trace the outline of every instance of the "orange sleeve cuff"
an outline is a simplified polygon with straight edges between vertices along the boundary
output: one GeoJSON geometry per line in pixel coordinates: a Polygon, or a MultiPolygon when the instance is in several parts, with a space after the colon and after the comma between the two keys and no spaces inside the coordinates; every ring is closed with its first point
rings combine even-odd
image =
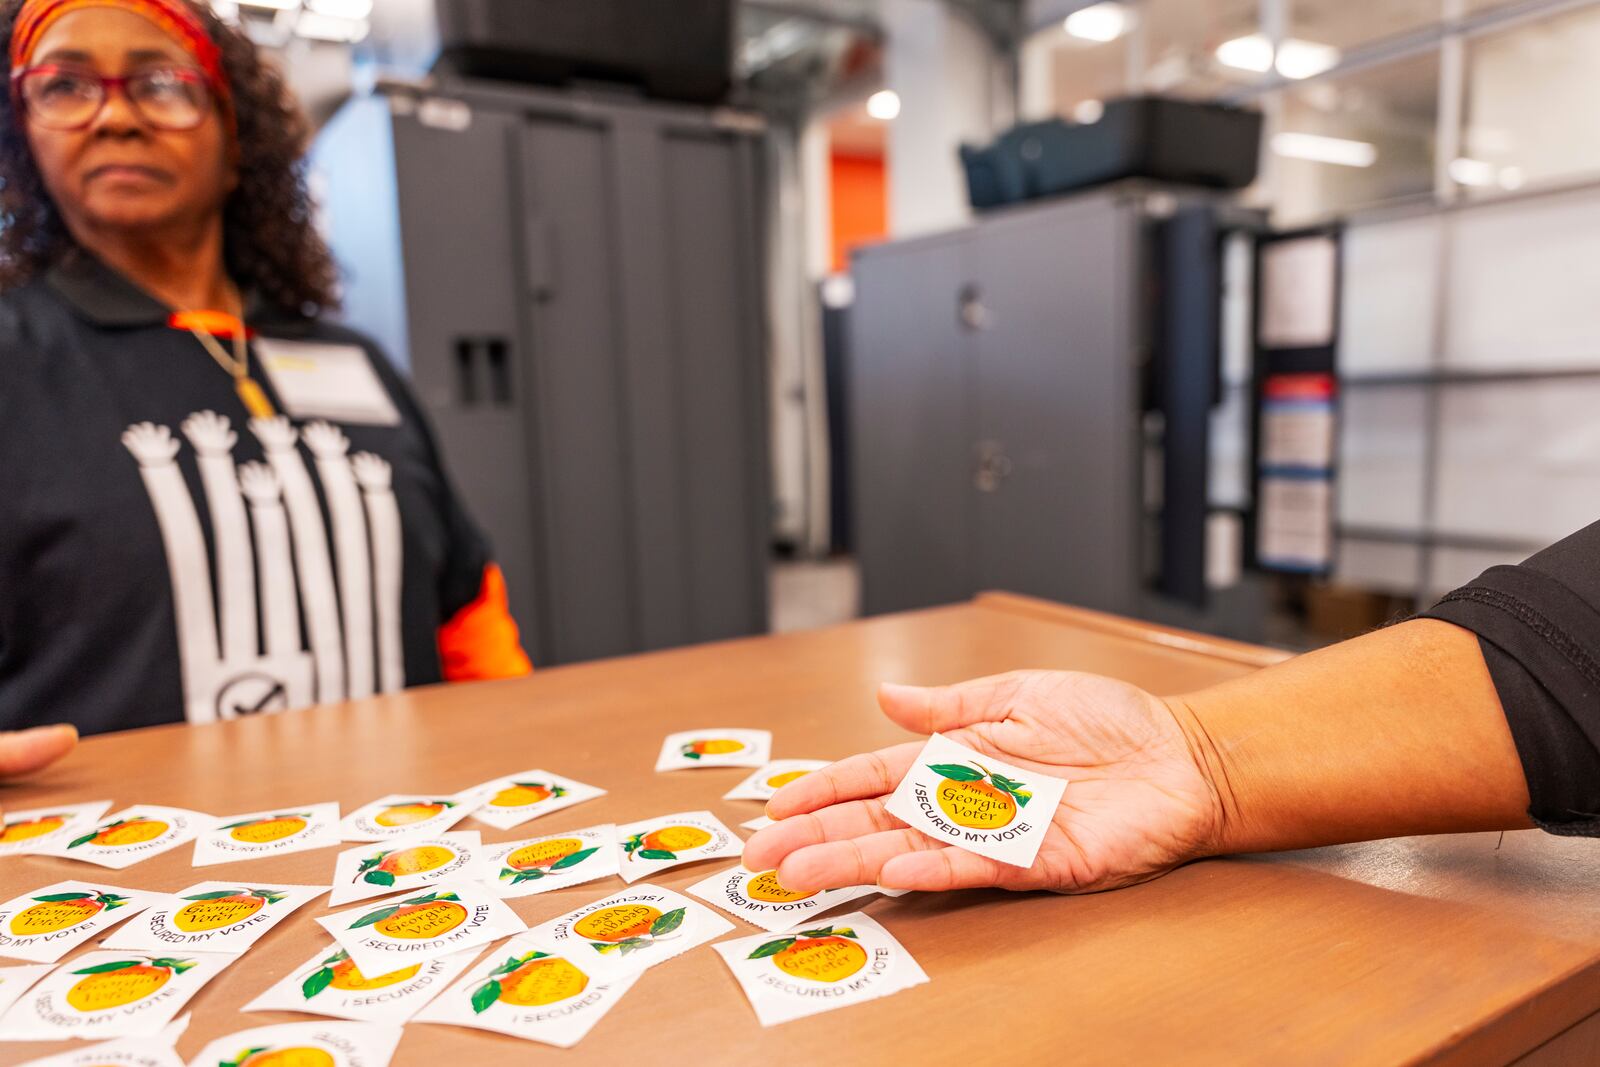
{"type": "Polygon", "coordinates": [[[439,629],[437,637],[444,679],[451,682],[499,679],[524,676],[532,672],[532,664],[521,646],[517,625],[510,615],[504,577],[499,567],[492,562],[485,567],[479,595],[439,629]]]}

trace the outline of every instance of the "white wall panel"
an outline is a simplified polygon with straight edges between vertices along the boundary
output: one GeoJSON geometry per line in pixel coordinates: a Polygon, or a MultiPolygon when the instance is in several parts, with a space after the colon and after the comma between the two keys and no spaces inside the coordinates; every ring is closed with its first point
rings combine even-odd
{"type": "Polygon", "coordinates": [[[1600,200],[1600,192],[1586,191],[1480,207],[1458,213],[1453,219],[1448,322],[1444,348],[1446,364],[1463,369],[1479,369],[1600,367],[1600,200]]]}
{"type": "Polygon", "coordinates": [[[1440,217],[1428,216],[1352,226],[1345,235],[1340,357],[1340,372],[1352,375],[1426,370],[1430,364],[1433,350],[1439,273],[1440,217]]]}

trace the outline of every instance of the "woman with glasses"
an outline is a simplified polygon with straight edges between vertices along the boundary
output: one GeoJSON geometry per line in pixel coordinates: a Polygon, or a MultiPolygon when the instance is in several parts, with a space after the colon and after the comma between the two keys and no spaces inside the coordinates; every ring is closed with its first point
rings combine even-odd
{"type": "MultiPolygon", "coordinates": [[[[334,263],[313,225],[301,161],[307,130],[280,79],[242,35],[187,0],[9,0],[0,10],[8,40],[9,92],[0,107],[0,732],[60,721],[88,733],[183,720],[203,722],[365,696],[434,681],[514,675],[529,670],[488,547],[456,497],[412,395],[371,342],[322,318],[336,304],[334,263]]],[[[0,776],[45,762],[72,744],[71,729],[0,736],[0,776]]]]}

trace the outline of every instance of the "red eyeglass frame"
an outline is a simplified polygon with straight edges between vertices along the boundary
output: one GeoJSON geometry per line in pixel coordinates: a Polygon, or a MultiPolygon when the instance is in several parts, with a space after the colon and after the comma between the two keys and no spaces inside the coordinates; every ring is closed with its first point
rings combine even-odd
{"type": "Polygon", "coordinates": [[[30,76],[66,73],[98,82],[101,88],[101,101],[81,124],[70,126],[50,126],[46,128],[65,132],[73,132],[88,128],[103,110],[113,90],[120,92],[131,108],[146,124],[161,130],[180,132],[195,129],[203,123],[215,101],[209,78],[201,70],[182,66],[162,67],[120,76],[106,76],[64,64],[42,64],[13,71],[10,77],[10,86],[14,107],[22,114],[28,113],[27,102],[21,85],[30,76]],[[182,80],[202,87],[204,103],[195,122],[185,126],[174,126],[152,120],[126,89],[131,82],[151,75],[157,71],[177,76],[182,80]]]}

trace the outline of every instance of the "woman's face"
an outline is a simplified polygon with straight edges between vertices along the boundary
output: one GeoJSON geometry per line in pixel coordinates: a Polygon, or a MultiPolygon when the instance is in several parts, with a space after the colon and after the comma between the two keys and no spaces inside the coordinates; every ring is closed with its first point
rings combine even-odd
{"type": "MultiPolygon", "coordinates": [[[[160,129],[147,124],[119,90],[111,90],[101,110],[85,129],[68,131],[48,129],[24,118],[30,147],[48,192],[74,234],[149,234],[189,228],[218,214],[236,181],[223,118],[214,103],[198,128],[178,131],[160,129]]],[[[35,48],[30,65],[59,64],[109,77],[124,76],[153,67],[196,67],[186,50],[151,22],[131,12],[109,7],[92,7],[71,12],[52,25],[35,48]]]]}

